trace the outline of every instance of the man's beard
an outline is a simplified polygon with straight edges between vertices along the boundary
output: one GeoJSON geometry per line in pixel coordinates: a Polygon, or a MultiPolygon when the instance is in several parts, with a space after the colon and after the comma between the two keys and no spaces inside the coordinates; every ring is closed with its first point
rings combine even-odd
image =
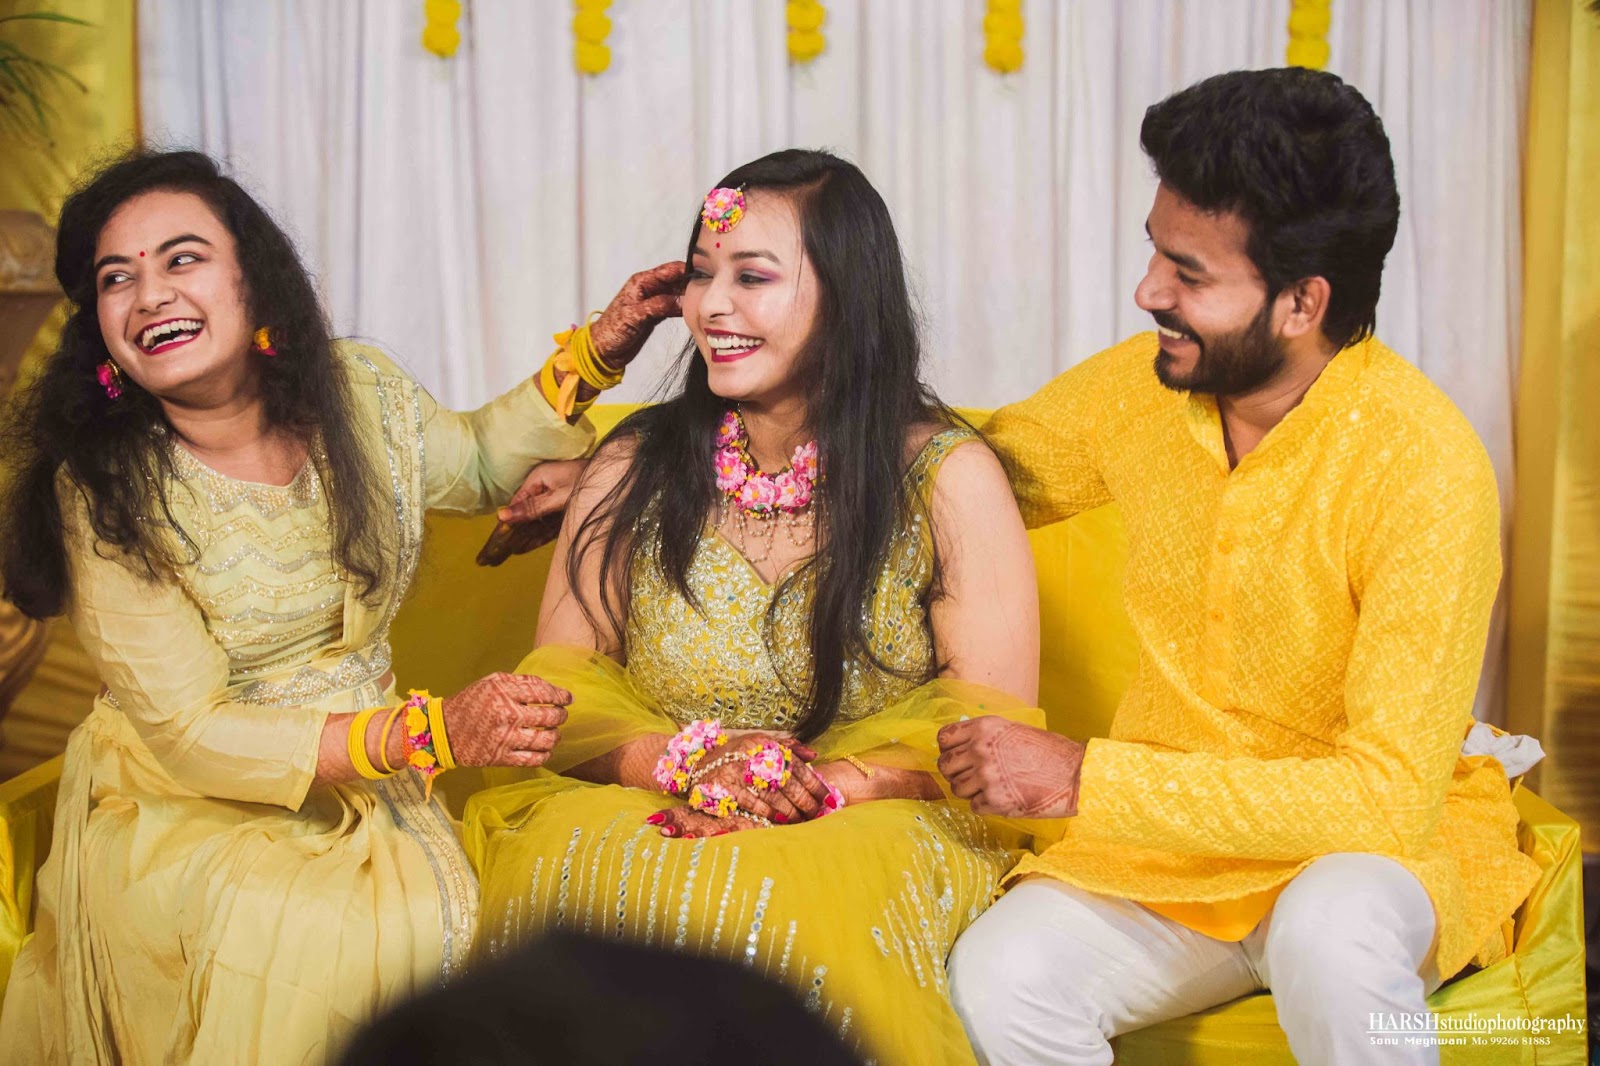
{"type": "Polygon", "coordinates": [[[1227,396],[1249,393],[1269,381],[1283,366],[1285,354],[1271,327],[1272,302],[1269,298],[1251,322],[1237,332],[1207,341],[1185,327],[1180,320],[1166,312],[1153,312],[1153,317],[1160,326],[1183,333],[1198,345],[1199,351],[1193,369],[1186,374],[1177,373],[1174,358],[1163,351],[1156,356],[1153,368],[1162,384],[1171,390],[1227,396]]]}

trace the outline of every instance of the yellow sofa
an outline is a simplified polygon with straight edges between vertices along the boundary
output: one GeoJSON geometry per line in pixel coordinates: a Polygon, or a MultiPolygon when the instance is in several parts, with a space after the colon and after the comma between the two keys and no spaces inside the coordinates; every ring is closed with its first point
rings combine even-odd
{"type": "MultiPolygon", "coordinates": [[[[398,684],[449,692],[486,673],[514,666],[531,645],[550,549],[486,570],[471,562],[493,520],[433,517],[415,588],[391,632],[398,684]]],[[[1106,735],[1118,698],[1131,677],[1135,657],[1133,636],[1119,603],[1125,540],[1115,509],[1106,508],[1031,534],[1040,581],[1043,641],[1041,700],[1053,729],[1080,737],[1106,735]]],[[[1430,1000],[1430,1008],[1454,1019],[1549,1019],[1585,1017],[1580,857],[1577,824],[1524,788],[1517,790],[1522,848],[1539,862],[1545,873],[1515,920],[1514,953],[1500,963],[1445,985],[1430,1000]]],[[[1250,1066],[1294,1063],[1276,1021],[1270,995],[1260,994],[1119,1038],[1118,1064],[1250,1066]]],[[[33,874],[47,852],[60,761],[59,757],[0,785],[0,992],[31,918],[33,874]]],[[[1586,1060],[1585,1035],[1569,1032],[1530,1042],[1465,1042],[1442,1049],[1447,1064],[1579,1064],[1586,1060]]],[[[626,408],[596,407],[591,415],[602,431],[611,427],[626,408]]]]}

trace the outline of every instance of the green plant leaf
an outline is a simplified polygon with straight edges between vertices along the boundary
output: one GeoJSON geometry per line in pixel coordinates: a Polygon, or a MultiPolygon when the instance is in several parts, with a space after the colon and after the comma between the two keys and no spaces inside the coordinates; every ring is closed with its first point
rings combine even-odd
{"type": "MultiPolygon", "coordinates": [[[[63,67],[28,54],[12,42],[0,39],[0,120],[26,132],[36,125],[39,136],[49,139],[49,117],[55,111],[45,97],[52,81],[66,81],[85,94],[89,91],[87,85],[63,67]],[[30,111],[34,123],[26,121],[30,111]]],[[[90,27],[94,24],[78,18],[51,12],[28,12],[0,17],[0,25],[16,21],[50,22],[90,27]]]]}
{"type": "Polygon", "coordinates": [[[0,24],[21,20],[58,22],[86,26],[93,26],[93,23],[73,17],[53,12],[29,12],[0,17],[0,24]]]}
{"type": "MultiPolygon", "coordinates": [[[[42,129],[45,123],[43,104],[36,87],[26,78],[20,62],[0,62],[0,77],[9,82],[14,92],[31,108],[42,129]]],[[[16,109],[12,107],[0,107],[0,113],[8,113],[16,109]]]]}
{"type": "Polygon", "coordinates": [[[80,80],[67,70],[54,63],[27,56],[20,56],[12,62],[30,65],[46,71],[55,76],[69,81],[81,91],[88,92],[87,86],[80,80]]]}

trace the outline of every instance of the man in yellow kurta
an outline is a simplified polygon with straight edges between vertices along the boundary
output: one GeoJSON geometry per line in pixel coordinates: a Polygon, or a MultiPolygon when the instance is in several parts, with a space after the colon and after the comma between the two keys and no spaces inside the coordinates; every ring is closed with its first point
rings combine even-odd
{"type": "Polygon", "coordinates": [[[1299,69],[1222,74],[1149,109],[1141,135],[1161,182],[1147,224],[1154,254],[1134,298],[1158,326],[1085,361],[1027,400],[998,411],[986,431],[1016,464],[1015,486],[1031,526],[1116,501],[1131,541],[1124,599],[1139,641],[1139,668],[1107,737],[1087,744],[991,718],[946,728],[941,769],[977,811],[1069,819],[1063,839],[1010,874],[1010,891],[962,937],[951,958],[952,995],[984,1062],[1110,1063],[1112,1036],[1270,987],[1292,1050],[1301,1063],[1437,1062],[1436,1047],[1375,1048],[1367,1033],[1387,1016],[1425,1011],[1425,995],[1472,960],[1505,953],[1503,926],[1537,878],[1537,866],[1518,852],[1508,782],[1499,762],[1462,754],[1500,571],[1497,493],[1490,461],[1465,419],[1422,374],[1371,336],[1383,261],[1396,233],[1399,205],[1387,139],[1368,102],[1334,76],[1299,69]]]}

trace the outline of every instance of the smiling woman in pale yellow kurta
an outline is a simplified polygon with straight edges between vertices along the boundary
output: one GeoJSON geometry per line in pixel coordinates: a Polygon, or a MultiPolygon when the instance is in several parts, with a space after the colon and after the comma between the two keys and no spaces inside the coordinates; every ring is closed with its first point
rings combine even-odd
{"type": "MultiPolygon", "coordinates": [[[[394,717],[353,712],[396,705],[387,632],[416,567],[426,510],[480,513],[505,502],[538,460],[583,455],[594,433],[557,415],[533,378],[470,415],[442,409],[414,380],[373,347],[329,340],[304,271],[271,220],[204,155],[137,155],[110,168],[66,205],[60,227],[62,282],[78,309],[28,409],[29,470],[9,504],[6,590],[36,614],[65,607],[105,686],[67,750],[50,855],[40,874],[36,932],[17,957],[0,1018],[0,1059],[8,1063],[301,1063],[325,1061],[376,1011],[460,967],[476,927],[477,883],[443,807],[410,771],[383,777],[374,764],[403,764],[394,717]],[[155,486],[134,510],[109,471],[142,456],[155,486]],[[203,449],[207,429],[233,424],[248,447],[203,449]],[[315,420],[285,417],[310,380],[315,420]],[[369,533],[377,555],[351,551],[369,533]]],[[[470,766],[537,766],[554,742],[543,682],[496,675],[442,701],[456,760],[470,766]]]]}

